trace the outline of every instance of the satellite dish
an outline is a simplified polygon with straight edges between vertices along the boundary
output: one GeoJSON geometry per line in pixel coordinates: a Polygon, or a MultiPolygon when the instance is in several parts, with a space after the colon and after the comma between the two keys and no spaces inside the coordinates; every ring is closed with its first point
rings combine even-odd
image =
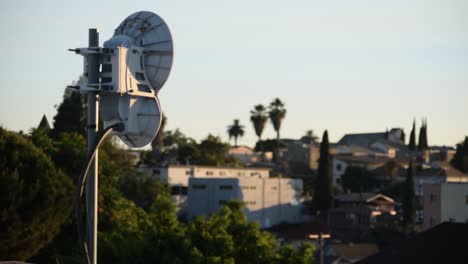
{"type": "MultiPolygon", "coordinates": [[[[101,116],[104,122],[104,128],[120,123],[124,125],[124,130],[111,132],[119,136],[124,143],[132,147],[142,147],[150,143],[158,133],[162,118],[162,112],[157,94],[167,80],[172,66],[173,52],[172,38],[166,23],[156,14],[146,11],[141,11],[131,15],[122,22],[115,31],[113,37],[104,43],[104,48],[99,50],[102,67],[101,74],[101,82],[94,86],[104,91],[100,93],[100,108],[101,116]]],[[[87,85],[92,87],[92,83],[87,85]]]]}
{"type": "Polygon", "coordinates": [[[117,28],[112,38],[104,43],[104,47],[114,47],[122,45],[128,48],[131,46],[138,46],[144,49],[143,63],[145,71],[152,88],[157,94],[168,78],[172,66],[173,56],[173,44],[171,35],[168,27],[162,18],[151,12],[145,11],[141,11],[128,16],[117,28]]]}

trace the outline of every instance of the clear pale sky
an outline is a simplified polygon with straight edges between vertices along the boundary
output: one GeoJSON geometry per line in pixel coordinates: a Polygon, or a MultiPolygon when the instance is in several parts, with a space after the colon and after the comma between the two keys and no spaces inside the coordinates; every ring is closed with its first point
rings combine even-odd
{"type": "MultiPolygon", "coordinates": [[[[163,110],[168,117],[168,129],[179,128],[188,135],[198,140],[212,133],[227,140],[226,127],[237,117],[245,127],[246,135],[238,143],[251,145],[257,140],[249,118],[249,112],[255,104],[267,104],[277,96],[286,103],[287,114],[281,129],[281,137],[298,138],[311,128],[319,135],[327,128],[332,141],[338,141],[345,133],[383,131],[387,128],[402,127],[408,135],[414,116],[419,126],[421,118],[427,117],[429,144],[453,145],[468,135],[468,1],[355,0],[289,1],[183,1],[177,0],[149,1],[38,1],[2,0],[0,4],[0,25],[2,58],[0,62],[0,125],[11,130],[28,130],[39,123],[44,112],[52,123],[56,110],[53,106],[60,103],[65,86],[78,78],[82,71],[82,58],[66,50],[86,46],[88,28],[97,27],[101,33],[101,44],[110,37],[119,23],[134,11],[147,10],[159,14],[168,24],[173,34],[175,49],[174,63],[171,75],[159,95],[163,110]]],[[[264,138],[275,136],[270,123],[264,133],[264,138]]]]}

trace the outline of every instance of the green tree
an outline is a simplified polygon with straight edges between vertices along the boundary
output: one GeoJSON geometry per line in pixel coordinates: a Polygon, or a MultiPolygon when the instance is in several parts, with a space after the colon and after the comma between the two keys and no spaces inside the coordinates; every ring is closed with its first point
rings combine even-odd
{"type": "Polygon", "coordinates": [[[285,110],[284,104],[279,98],[275,98],[270,104],[269,109],[270,107],[269,115],[270,119],[277,134],[277,140],[279,140],[280,136],[280,130],[282,122],[285,117],[286,113],[286,108],[285,110]]]}
{"type": "Polygon", "coordinates": [[[83,107],[82,97],[80,93],[67,88],[64,94],[62,103],[57,107],[57,113],[54,118],[54,122],[52,132],[52,136],[57,139],[61,132],[76,132],[80,134],[85,135],[85,130],[86,126],[84,112],[85,114],[84,105],[83,107]]]}
{"type": "Polygon", "coordinates": [[[167,122],[167,118],[163,113],[162,115],[161,126],[156,136],[151,143],[151,148],[152,146],[151,153],[151,158],[155,161],[157,161],[161,159],[162,151],[163,153],[165,132],[164,130],[167,122]]]}
{"type": "Polygon", "coordinates": [[[352,192],[366,192],[370,191],[373,186],[375,185],[372,178],[372,175],[366,168],[358,166],[348,166],[346,170],[342,177],[342,184],[344,191],[349,190],[352,192]]]}
{"type": "Polygon", "coordinates": [[[333,200],[332,184],[331,173],[331,161],[329,152],[329,148],[328,133],[326,129],[323,134],[322,141],[320,144],[320,153],[317,182],[314,193],[314,198],[313,202],[315,210],[319,210],[322,218],[325,219],[327,216],[328,210],[331,208],[333,200]]]}
{"type": "Polygon", "coordinates": [[[238,138],[243,136],[244,134],[244,126],[240,124],[239,119],[234,119],[233,124],[229,126],[228,126],[227,130],[229,137],[229,139],[234,138],[235,146],[237,146],[237,140],[238,138]]]}
{"type": "Polygon", "coordinates": [[[308,130],[304,133],[306,134],[301,138],[301,141],[308,144],[315,143],[318,141],[318,136],[316,135],[315,134],[313,130],[308,130]]]}
{"type": "Polygon", "coordinates": [[[195,160],[195,164],[199,165],[216,166],[241,166],[238,160],[230,156],[228,156],[229,144],[224,143],[219,137],[210,134],[207,138],[201,141],[199,145],[200,157],[195,160]]]}
{"type": "Polygon", "coordinates": [[[258,136],[258,140],[260,141],[261,140],[261,136],[268,120],[268,117],[267,110],[264,105],[259,104],[259,105],[254,106],[254,110],[250,111],[251,115],[250,119],[254,127],[256,135],[258,136]]]}
{"type": "Polygon", "coordinates": [[[468,173],[468,136],[466,136],[463,142],[458,143],[456,148],[456,152],[451,162],[452,165],[459,170],[465,173],[468,173]]]}
{"type": "Polygon", "coordinates": [[[0,251],[0,255],[2,259],[26,260],[35,254],[42,248],[49,243],[58,232],[61,226],[67,219],[71,211],[72,183],[54,164],[47,155],[24,137],[0,128],[0,251]]]}
{"type": "Polygon", "coordinates": [[[423,120],[422,125],[420,129],[418,144],[418,150],[422,151],[423,150],[427,150],[428,148],[427,131],[427,121],[425,120],[423,120]]]}
{"type": "Polygon", "coordinates": [[[403,196],[402,206],[403,212],[403,224],[406,228],[414,224],[415,220],[416,209],[416,205],[414,185],[413,172],[413,166],[412,162],[410,162],[408,167],[406,180],[405,181],[405,188],[403,196]]]}
{"type": "Polygon", "coordinates": [[[278,142],[276,139],[267,139],[265,140],[261,140],[257,142],[254,148],[255,151],[261,151],[270,152],[274,152],[278,145],[279,149],[280,148],[286,147],[286,144],[285,144],[281,141],[278,142]]]}
{"type": "Polygon", "coordinates": [[[408,147],[410,151],[415,151],[416,149],[416,129],[415,120],[413,120],[413,124],[412,129],[410,135],[409,143],[408,147]]]}

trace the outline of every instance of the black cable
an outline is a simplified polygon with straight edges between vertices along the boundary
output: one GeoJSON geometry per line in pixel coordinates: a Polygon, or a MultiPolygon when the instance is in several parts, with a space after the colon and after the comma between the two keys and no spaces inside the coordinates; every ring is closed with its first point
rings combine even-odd
{"type": "Polygon", "coordinates": [[[92,152],[88,156],[86,160],[85,166],[83,168],[77,183],[77,190],[76,199],[75,212],[77,220],[79,242],[81,250],[83,257],[83,262],[87,264],[91,264],[90,260],[88,250],[84,236],[83,217],[80,206],[88,173],[92,162],[94,160],[97,151],[104,140],[113,130],[122,130],[122,125],[120,124],[108,127],[104,130],[97,143],[94,147],[92,152]]]}

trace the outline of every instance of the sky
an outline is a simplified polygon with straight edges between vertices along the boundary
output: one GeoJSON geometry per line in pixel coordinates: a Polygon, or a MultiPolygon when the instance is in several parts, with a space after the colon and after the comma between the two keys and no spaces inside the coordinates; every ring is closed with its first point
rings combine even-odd
{"type": "MultiPolygon", "coordinates": [[[[200,141],[210,133],[228,140],[226,128],[237,118],[245,127],[245,135],[238,144],[253,145],[257,140],[250,118],[250,112],[256,104],[268,104],[277,97],[286,103],[287,113],[281,128],[281,138],[298,138],[311,128],[319,137],[327,128],[331,142],[338,141],[346,133],[381,132],[394,127],[403,127],[408,136],[414,119],[420,127],[422,117],[428,120],[428,139],[430,145],[454,145],[468,135],[468,16],[468,1],[359,0],[287,1],[240,0],[232,1],[209,0],[191,1],[172,0],[156,1],[41,1],[1,0],[0,5],[0,26],[2,58],[0,62],[0,125],[8,129],[27,131],[38,124],[44,113],[51,123],[56,112],[55,106],[61,102],[65,86],[71,84],[83,71],[82,58],[66,49],[87,46],[88,28],[99,28],[101,44],[112,36],[114,30],[128,15],[141,10],[151,11],[161,16],[169,26],[174,40],[174,62],[170,77],[159,94],[161,105],[168,118],[168,129],[178,128],[187,135],[200,141]]],[[[262,138],[269,138],[276,134],[269,123],[262,138]]]]}

